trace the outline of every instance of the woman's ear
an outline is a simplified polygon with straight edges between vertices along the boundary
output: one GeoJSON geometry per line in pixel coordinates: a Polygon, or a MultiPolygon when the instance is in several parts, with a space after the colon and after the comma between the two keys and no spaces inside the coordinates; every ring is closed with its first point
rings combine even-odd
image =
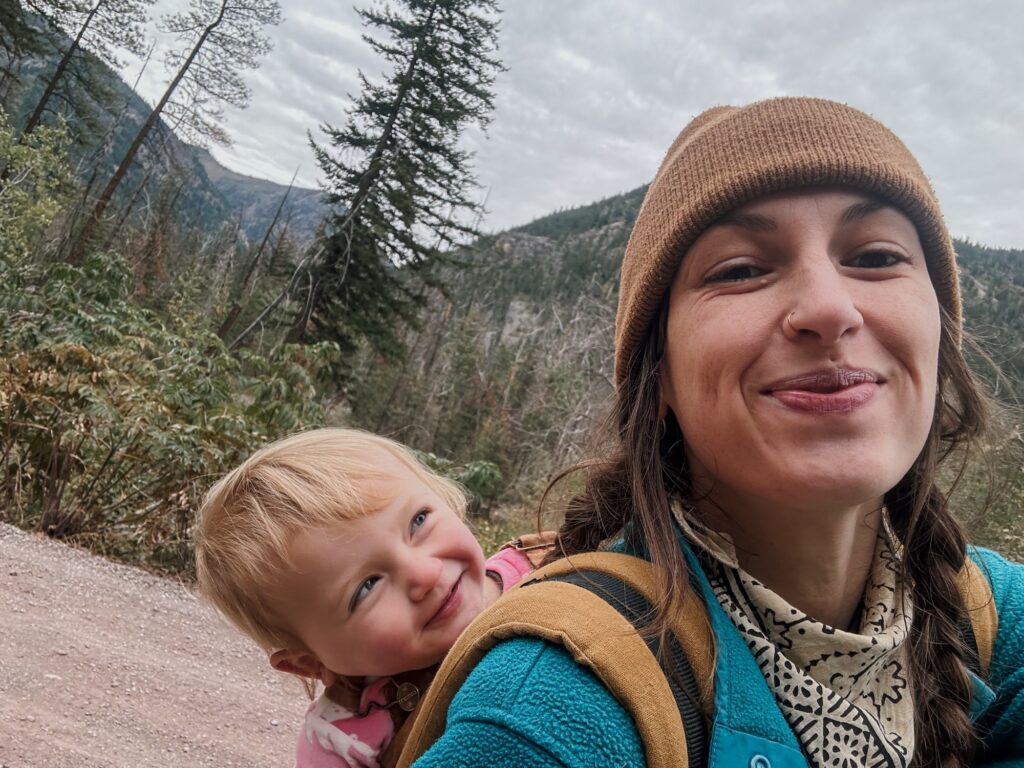
{"type": "Polygon", "coordinates": [[[306,678],[319,679],[327,688],[336,681],[338,676],[333,672],[325,667],[314,654],[308,652],[280,649],[271,653],[269,657],[269,663],[276,670],[306,678]]]}

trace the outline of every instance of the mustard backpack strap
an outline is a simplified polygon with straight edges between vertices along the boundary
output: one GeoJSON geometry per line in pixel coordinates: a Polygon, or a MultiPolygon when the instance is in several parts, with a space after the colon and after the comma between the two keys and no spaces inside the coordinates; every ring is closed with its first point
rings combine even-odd
{"type": "MultiPolygon", "coordinates": [[[[588,667],[631,715],[644,746],[646,764],[654,768],[688,766],[687,746],[680,711],[663,670],[636,628],[615,608],[592,591],[572,583],[552,580],[567,574],[606,573],[616,577],[653,603],[655,592],[650,564],[625,554],[601,552],[570,556],[542,568],[484,612],[465,630],[440,667],[406,734],[397,766],[408,766],[440,737],[445,725],[447,710],[452,698],[483,656],[498,643],[517,636],[538,637],[563,646],[577,662],[588,667]]],[[[702,606],[696,598],[673,627],[700,688],[699,703],[704,712],[711,706],[714,659],[711,632],[702,606]],[[694,658],[691,649],[700,649],[699,658],[694,658]]]]}
{"type": "Polygon", "coordinates": [[[983,679],[988,677],[998,626],[998,615],[989,580],[977,563],[968,557],[959,575],[961,591],[965,601],[968,621],[962,626],[961,632],[968,647],[968,653],[974,652],[977,656],[977,672],[983,679]]]}
{"type": "MultiPolygon", "coordinates": [[[[704,604],[697,594],[691,591],[679,612],[674,615],[670,626],[673,637],[693,673],[697,689],[697,706],[708,724],[713,720],[714,698],[715,640],[704,604]]],[[[649,562],[636,557],[612,552],[592,552],[574,555],[554,562],[525,579],[520,586],[524,587],[536,582],[582,574],[594,572],[608,574],[637,592],[652,604],[656,603],[658,594],[653,568],[649,562]]]]}

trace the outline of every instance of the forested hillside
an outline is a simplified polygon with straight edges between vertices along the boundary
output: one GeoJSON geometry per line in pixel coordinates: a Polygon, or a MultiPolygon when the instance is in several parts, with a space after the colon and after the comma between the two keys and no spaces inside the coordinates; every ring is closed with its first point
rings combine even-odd
{"type": "MultiPolygon", "coordinates": [[[[174,217],[176,226],[183,230],[198,229],[210,237],[225,228],[239,227],[251,241],[261,238],[289,188],[272,182],[237,174],[221,166],[206,149],[185,142],[175,132],[175,125],[162,118],[144,145],[137,162],[132,165],[117,197],[121,214],[137,221],[159,209],[174,217]]],[[[151,112],[151,107],[104,61],[85,50],[74,62],[73,88],[68,94],[60,94],[47,105],[46,120],[52,123],[57,115],[66,123],[71,141],[68,147],[69,158],[87,186],[96,184],[112,171],[151,112]]],[[[17,72],[0,83],[0,96],[13,124],[25,123],[39,101],[57,64],[70,41],[36,15],[29,18],[43,38],[38,49],[19,59],[17,72]]],[[[284,211],[293,237],[301,241],[311,237],[327,212],[319,190],[292,189],[284,211]]]]}
{"type": "MultiPolygon", "coordinates": [[[[596,449],[587,443],[605,412],[612,389],[612,346],[618,272],[630,228],[642,201],[645,187],[586,206],[551,214],[519,228],[480,241],[467,255],[467,268],[450,273],[449,299],[438,299],[419,330],[409,333],[409,355],[395,363],[369,357],[351,397],[352,419],[373,429],[394,432],[415,446],[463,461],[473,458],[496,462],[504,481],[499,492],[506,500],[534,500],[553,473],[596,449]]],[[[1024,401],[1024,250],[999,250],[957,240],[967,331],[981,349],[968,352],[976,368],[1007,408],[990,457],[995,483],[991,514],[975,523],[989,541],[1013,539],[1016,547],[1024,544],[1018,515],[1024,501],[1024,466],[1019,405],[1024,401]]],[[[974,519],[988,492],[981,468],[965,484],[964,517],[974,519]]]]}
{"type": "MultiPolygon", "coordinates": [[[[272,52],[266,29],[283,21],[277,0],[194,0],[184,9],[152,19],[147,0],[35,0],[0,4],[0,513],[15,525],[79,543],[109,555],[179,572],[191,569],[191,524],[209,483],[263,443],[345,413],[365,360],[380,355],[393,362],[403,358],[406,329],[417,327],[458,247],[477,235],[469,222],[479,220],[471,156],[459,144],[466,127],[486,125],[493,106],[498,10],[493,0],[403,0],[356,10],[367,30],[363,43],[385,72],[371,79],[358,72],[363,88],[345,112],[318,116],[326,141],[311,147],[325,183],[324,194],[284,188],[227,171],[194,146],[227,142],[223,107],[245,108],[251,96],[244,77],[272,52]],[[164,93],[148,105],[111,74],[127,55],[144,67],[163,66],[164,93]],[[171,41],[159,63],[151,58],[157,30],[171,41]]],[[[492,461],[450,462],[445,455],[429,459],[471,488],[482,506],[505,488],[492,461]]]]}
{"type": "MultiPolygon", "coordinates": [[[[0,516],[6,521],[90,546],[108,555],[182,573],[191,568],[191,525],[208,485],[261,444],[298,430],[326,424],[352,425],[397,436],[468,488],[482,532],[499,537],[506,516],[528,514],[555,473],[601,450],[601,427],[612,392],[613,327],[619,267],[644,188],[544,217],[504,233],[482,236],[465,222],[477,219],[471,161],[459,141],[466,125],[486,125],[492,105],[497,24],[492,0],[397,1],[387,12],[363,11],[369,46],[392,70],[360,93],[313,151],[325,182],[325,202],[311,191],[293,190],[283,207],[284,188],[227,171],[175,135],[200,130],[218,137],[217,100],[245,104],[244,71],[270,52],[262,29],[281,20],[275,0],[196,0],[209,18],[169,17],[182,45],[168,72],[181,74],[192,50],[203,74],[226,73],[227,81],[192,81],[184,102],[165,102],[164,118],[111,75],[102,47],[74,51],[67,8],[78,25],[89,23],[91,9],[106,9],[113,33],[132,27],[122,9],[144,10],[147,0],[79,4],[60,1],[47,22],[21,4],[0,13],[0,298],[0,516]],[[233,27],[206,61],[199,50],[230,10],[233,27]]],[[[1019,511],[1024,508],[1020,403],[1024,395],[1024,253],[958,242],[968,331],[981,345],[967,353],[1005,407],[985,462],[972,464],[956,502],[980,541],[1024,557],[1019,511]]]]}
{"type": "Polygon", "coordinates": [[[1009,400],[1024,403],[1024,265],[1024,250],[989,249],[974,243],[958,241],[956,245],[961,274],[967,328],[1006,375],[1006,380],[995,385],[996,389],[1009,400]]]}

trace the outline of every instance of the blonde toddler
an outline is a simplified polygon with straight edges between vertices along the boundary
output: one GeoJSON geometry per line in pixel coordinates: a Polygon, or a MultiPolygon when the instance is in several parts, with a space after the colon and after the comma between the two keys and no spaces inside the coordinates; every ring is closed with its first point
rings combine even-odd
{"type": "Polygon", "coordinates": [[[423,685],[466,626],[489,604],[533,568],[528,557],[517,547],[507,547],[488,561],[463,519],[467,501],[459,486],[425,468],[406,447],[386,438],[351,429],[321,429],[295,435],[261,449],[211,488],[200,512],[196,535],[197,574],[201,591],[229,619],[267,651],[271,666],[309,681],[311,697],[318,681],[324,690],[310,705],[297,741],[296,768],[376,767],[423,685]]]}

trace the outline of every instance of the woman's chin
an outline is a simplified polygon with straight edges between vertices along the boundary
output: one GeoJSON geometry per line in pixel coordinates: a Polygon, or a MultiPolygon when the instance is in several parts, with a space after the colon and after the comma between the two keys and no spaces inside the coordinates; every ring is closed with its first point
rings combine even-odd
{"type": "Polygon", "coordinates": [[[903,474],[893,472],[893,463],[886,461],[865,461],[861,458],[848,458],[829,462],[809,461],[799,466],[790,466],[778,475],[780,482],[773,484],[773,489],[780,502],[792,506],[811,510],[822,509],[862,508],[867,505],[879,505],[885,494],[899,481],[903,474]]]}

